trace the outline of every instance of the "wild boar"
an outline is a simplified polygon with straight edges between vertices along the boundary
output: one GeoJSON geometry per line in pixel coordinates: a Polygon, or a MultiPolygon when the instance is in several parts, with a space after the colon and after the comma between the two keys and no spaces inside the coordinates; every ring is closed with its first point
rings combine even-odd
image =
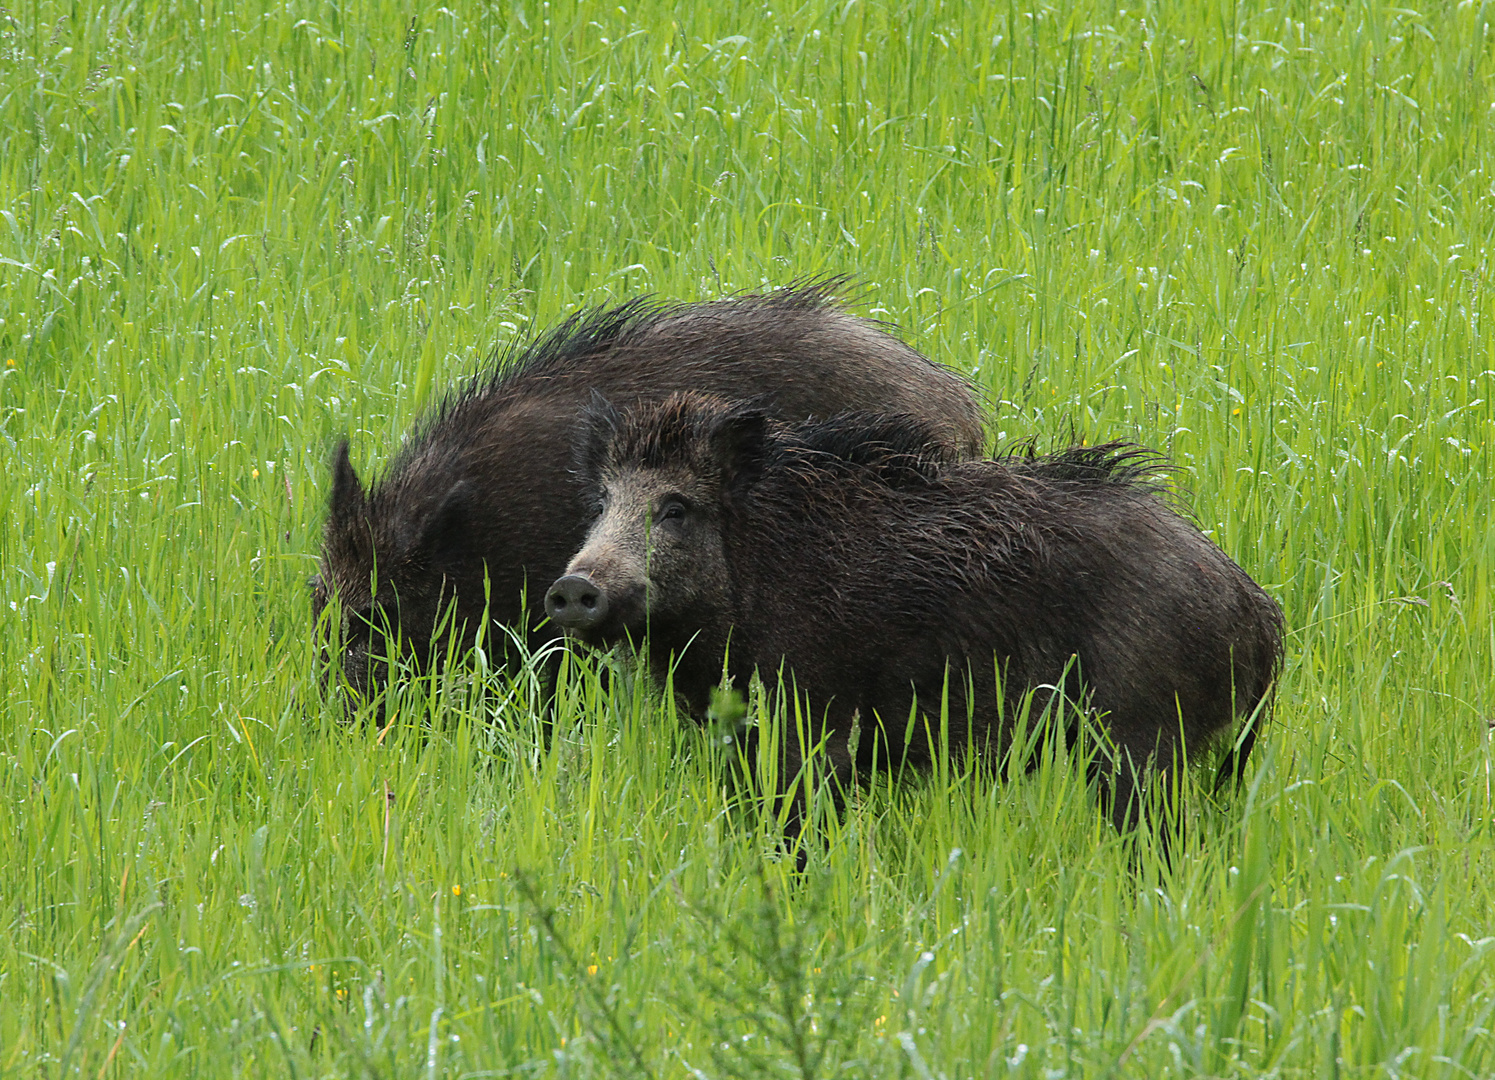
{"type": "MultiPolygon", "coordinates": [[[[825,723],[828,764],[843,782],[869,765],[875,744],[884,765],[929,763],[945,700],[951,749],[971,748],[994,765],[1007,751],[1023,694],[1036,691],[1031,716],[1057,691],[1100,719],[1121,763],[1110,774],[1113,819],[1123,829],[1139,820],[1143,789],[1268,703],[1282,654],[1283,619],[1275,601],[1162,497],[1155,454],[1122,442],[986,461],[950,462],[935,431],[915,417],[854,415],[776,426],[761,409],[688,393],[623,411],[595,404],[577,458],[597,514],[585,541],[545,600],[551,619],[577,638],[602,646],[628,639],[698,716],[724,677],[743,689],[756,671],[771,686],[780,672],[825,723]],[[849,736],[855,726],[881,735],[860,737],[853,755],[849,736]]],[[[786,746],[780,776],[793,777],[802,761],[798,747],[786,746]]]]}

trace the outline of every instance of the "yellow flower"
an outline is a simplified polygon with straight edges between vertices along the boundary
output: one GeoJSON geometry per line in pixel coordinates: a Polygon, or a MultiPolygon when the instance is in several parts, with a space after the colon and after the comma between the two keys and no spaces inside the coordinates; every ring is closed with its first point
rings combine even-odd
{"type": "Polygon", "coordinates": [[[16,362],[14,358],[6,358],[6,367],[11,368],[16,367],[16,362]]]}
{"type": "Polygon", "coordinates": [[[598,965],[594,964],[588,966],[587,971],[588,975],[595,975],[598,970],[598,965]]]}
{"type": "Polygon", "coordinates": [[[260,476],[260,472],[257,468],[253,469],[251,474],[252,478],[256,479],[260,476]]]}
{"type": "Polygon", "coordinates": [[[1238,406],[1232,410],[1232,415],[1237,416],[1241,414],[1242,408],[1238,406]]]}
{"type": "Polygon", "coordinates": [[[462,892],[460,884],[454,884],[451,888],[452,894],[455,896],[460,896],[462,892]]]}

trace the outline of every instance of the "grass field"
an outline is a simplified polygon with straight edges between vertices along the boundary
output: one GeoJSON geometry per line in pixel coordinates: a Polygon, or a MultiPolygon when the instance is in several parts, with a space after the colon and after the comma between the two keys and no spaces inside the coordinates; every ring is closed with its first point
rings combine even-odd
{"type": "Polygon", "coordinates": [[[1084,2],[1054,6],[846,3],[600,7],[518,0],[489,12],[417,5],[30,2],[0,16],[0,1077],[1101,1076],[1481,1077],[1495,1074],[1495,876],[1490,727],[1495,711],[1495,477],[1495,53],[1485,4],[1084,2]],[[308,594],[334,439],[348,432],[359,468],[379,468],[413,419],[491,352],[577,307],[648,293],[690,300],[819,273],[851,273],[866,285],[858,309],[894,321],[926,353],[971,373],[996,406],[1002,440],[1129,437],[1169,451],[1203,528],[1281,601],[1291,630],[1277,716],[1238,795],[1192,794],[1192,842],[1171,869],[1119,839],[1064,756],[995,788],[953,774],[868,791],[841,819],[823,821],[803,876],[777,854],[771,826],[733,801],[720,754],[648,688],[572,667],[550,747],[536,736],[533,681],[492,674],[486,699],[416,686],[386,738],[343,729],[315,691],[308,594]]]}

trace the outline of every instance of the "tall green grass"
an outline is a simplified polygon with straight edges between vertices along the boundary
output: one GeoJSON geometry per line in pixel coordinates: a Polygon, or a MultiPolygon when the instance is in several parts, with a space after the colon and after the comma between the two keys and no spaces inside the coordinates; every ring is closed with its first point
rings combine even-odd
{"type": "Polygon", "coordinates": [[[597,6],[527,0],[492,9],[301,3],[30,3],[0,13],[0,1076],[1483,1076],[1495,1073],[1491,791],[1492,655],[1495,146],[1495,65],[1486,5],[1088,3],[597,6]],[[650,688],[569,664],[551,743],[540,739],[532,681],[491,673],[485,693],[415,685],[387,737],[342,727],[316,694],[307,595],[333,439],[349,432],[359,465],[378,468],[414,417],[490,353],[575,308],[647,293],[692,300],[828,271],[864,281],[860,310],[894,321],[927,353],[970,373],[995,406],[1001,440],[1129,437],[1168,450],[1202,526],[1281,600],[1291,629],[1278,713],[1238,796],[1191,795],[1193,838],[1170,868],[1112,833],[1079,771],[1063,757],[997,786],[950,773],[874,785],[820,825],[801,875],[742,797],[718,748],[650,688]]]}

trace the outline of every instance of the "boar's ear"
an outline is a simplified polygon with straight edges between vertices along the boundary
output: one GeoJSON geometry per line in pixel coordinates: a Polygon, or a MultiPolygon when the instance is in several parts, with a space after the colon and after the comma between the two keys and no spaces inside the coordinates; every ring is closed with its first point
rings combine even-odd
{"type": "Polygon", "coordinates": [[[364,508],[366,497],[362,486],[351,464],[349,453],[349,442],[345,437],[339,443],[334,452],[332,463],[333,482],[330,499],[330,515],[333,520],[345,520],[358,515],[364,508]]]}
{"type": "Polygon", "coordinates": [[[601,472],[620,423],[620,414],[600,391],[593,390],[590,401],[581,413],[573,440],[573,472],[587,484],[595,484],[601,472]]]}
{"type": "Polygon", "coordinates": [[[469,504],[470,486],[466,480],[457,482],[435,502],[433,511],[421,526],[417,543],[417,550],[429,564],[441,565],[449,563],[459,556],[464,546],[463,539],[469,523],[469,504]]]}
{"type": "Polygon", "coordinates": [[[767,427],[767,415],[761,408],[745,407],[730,411],[718,417],[712,425],[708,436],[712,454],[720,470],[722,490],[728,496],[744,492],[755,483],[761,473],[766,449],[767,427]]]}

